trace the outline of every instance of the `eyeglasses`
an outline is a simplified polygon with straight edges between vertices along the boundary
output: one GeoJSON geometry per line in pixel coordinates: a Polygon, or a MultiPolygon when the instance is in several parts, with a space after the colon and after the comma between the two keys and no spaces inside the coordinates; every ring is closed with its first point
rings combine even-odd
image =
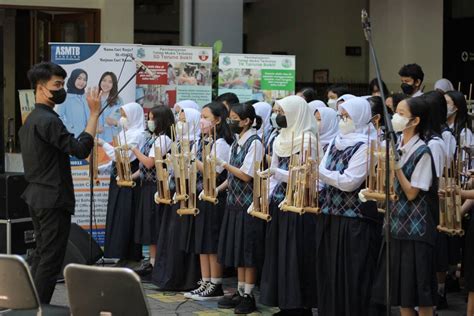
{"type": "Polygon", "coordinates": [[[341,120],[345,122],[346,121],[351,118],[347,115],[337,114],[337,117],[341,120]]]}

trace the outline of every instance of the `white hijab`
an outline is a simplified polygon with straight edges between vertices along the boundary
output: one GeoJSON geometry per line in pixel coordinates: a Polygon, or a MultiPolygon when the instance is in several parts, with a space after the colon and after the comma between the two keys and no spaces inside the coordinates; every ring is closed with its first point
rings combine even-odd
{"type": "Polygon", "coordinates": [[[327,106],[323,101],[317,100],[315,100],[308,103],[309,108],[310,106],[311,111],[313,114],[313,116],[317,109],[322,108],[326,108],[327,106]]]}
{"type": "Polygon", "coordinates": [[[201,107],[194,101],[190,100],[183,100],[178,102],[173,106],[176,107],[177,105],[182,109],[180,110],[184,109],[191,108],[196,110],[200,112],[201,111],[201,107]]]}
{"type": "Polygon", "coordinates": [[[346,94],[344,95],[343,95],[337,99],[337,103],[338,102],[342,101],[345,102],[354,98],[355,98],[357,97],[351,94],[346,94]]]}
{"type": "Polygon", "coordinates": [[[254,104],[253,104],[256,114],[262,118],[262,126],[257,132],[259,136],[260,137],[264,136],[266,140],[270,135],[272,127],[270,121],[270,117],[272,113],[272,109],[271,105],[266,102],[258,102],[254,104]]]}
{"type": "MultiPolygon", "coordinates": [[[[183,135],[183,139],[192,141],[201,139],[200,138],[200,121],[201,115],[199,111],[192,108],[184,108],[183,110],[186,120],[186,131],[189,131],[189,133],[187,132],[183,135]]],[[[176,135],[179,139],[182,135],[176,135]]]]}
{"type": "Polygon", "coordinates": [[[312,144],[316,145],[317,142],[318,128],[317,122],[306,101],[301,97],[294,95],[276,101],[282,108],[285,113],[287,124],[287,128],[282,128],[279,135],[276,138],[274,142],[274,152],[280,157],[288,157],[300,151],[302,142],[309,143],[310,138],[312,144]],[[293,148],[292,145],[293,134],[294,135],[293,144],[293,148]],[[303,134],[305,135],[305,139],[303,141],[303,134]]]}
{"type": "Polygon", "coordinates": [[[340,133],[336,136],[335,143],[338,150],[343,150],[348,147],[353,146],[357,143],[361,142],[368,143],[368,134],[369,122],[371,118],[371,108],[369,102],[365,99],[358,97],[354,97],[339,106],[340,110],[344,109],[348,113],[354,124],[356,129],[353,133],[346,134],[344,135],[340,133]]]}
{"type": "Polygon", "coordinates": [[[331,108],[325,107],[323,108],[318,108],[316,111],[320,113],[321,119],[319,125],[319,136],[320,142],[322,147],[332,142],[332,141],[336,136],[338,134],[339,130],[338,124],[339,120],[337,116],[337,112],[331,108]]]}
{"type": "MultiPolygon", "coordinates": [[[[126,131],[125,130],[125,135],[127,143],[134,143],[140,145],[145,132],[145,121],[143,108],[139,104],[135,102],[131,102],[124,105],[120,108],[125,112],[127,119],[128,123],[128,127],[126,131]]],[[[120,137],[123,138],[123,133],[119,133],[120,137]]]]}
{"type": "Polygon", "coordinates": [[[453,85],[448,79],[442,78],[435,83],[434,88],[435,90],[438,89],[443,91],[444,92],[454,91],[454,89],[453,85]]]}

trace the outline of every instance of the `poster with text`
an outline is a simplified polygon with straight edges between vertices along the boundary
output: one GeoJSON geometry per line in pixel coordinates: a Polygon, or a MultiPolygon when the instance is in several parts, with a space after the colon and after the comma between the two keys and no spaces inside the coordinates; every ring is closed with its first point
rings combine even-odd
{"type": "MultiPolygon", "coordinates": [[[[60,65],[67,71],[67,77],[64,84],[67,94],[65,102],[56,106],[55,110],[65,125],[69,132],[77,136],[85,129],[90,113],[86,98],[87,87],[98,87],[102,94],[102,106],[105,110],[99,119],[98,137],[110,143],[115,135],[120,132],[118,121],[120,117],[120,107],[124,104],[136,101],[136,88],[135,79],[132,79],[117,97],[117,93],[135,73],[136,69],[135,63],[130,56],[136,56],[136,45],[118,44],[51,43],[51,61],[60,65]]],[[[103,246],[110,174],[110,158],[99,146],[98,156],[100,175],[94,189],[94,204],[93,225],[94,237],[103,246]]],[[[89,228],[90,210],[89,166],[88,160],[82,160],[71,157],[71,163],[76,201],[76,207],[73,221],[84,228],[89,228]]]]}
{"type": "Polygon", "coordinates": [[[228,92],[234,92],[239,98],[240,102],[245,102],[253,99],[261,101],[271,102],[289,95],[294,94],[295,86],[295,56],[291,55],[272,55],[250,54],[233,54],[221,53],[219,57],[218,95],[228,92]]]}
{"type": "Polygon", "coordinates": [[[144,45],[138,47],[136,56],[140,61],[150,69],[154,76],[153,77],[146,73],[140,73],[137,77],[137,98],[141,96],[139,103],[141,103],[146,111],[156,105],[164,105],[173,107],[175,103],[184,100],[192,100],[202,106],[210,102],[212,97],[212,77],[211,73],[212,61],[212,48],[202,47],[168,46],[148,46],[144,45]]]}

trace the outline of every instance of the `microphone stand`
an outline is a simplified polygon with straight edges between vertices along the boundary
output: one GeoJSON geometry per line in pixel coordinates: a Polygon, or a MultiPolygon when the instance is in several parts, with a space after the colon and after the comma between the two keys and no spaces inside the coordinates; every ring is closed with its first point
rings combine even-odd
{"type": "Polygon", "coordinates": [[[385,126],[385,143],[386,147],[385,164],[385,224],[385,232],[384,232],[386,244],[385,243],[386,251],[386,273],[385,277],[386,281],[386,315],[390,316],[391,310],[390,285],[390,241],[391,237],[390,230],[390,206],[391,202],[389,197],[390,195],[390,159],[389,155],[391,146],[393,151],[395,162],[398,162],[400,158],[397,150],[396,149],[396,135],[393,128],[385,102],[386,98],[384,94],[380,69],[378,61],[373,43],[371,25],[367,12],[364,8],[361,13],[362,26],[363,28],[365,37],[368,42],[372,61],[374,65],[379,89],[384,106],[383,105],[383,110],[385,126]]]}
{"type": "MultiPolygon", "coordinates": [[[[89,217],[89,259],[90,264],[93,264],[92,260],[93,254],[92,255],[93,237],[93,224],[94,202],[94,178],[93,180],[94,157],[93,150],[90,155],[89,164],[89,186],[90,194],[89,217]]],[[[137,75],[141,72],[145,70],[143,66],[139,66],[139,67],[136,71],[129,79],[114,96],[109,99],[114,99],[120,95],[120,94],[137,75]]],[[[99,118],[107,108],[111,105],[108,101],[102,110],[99,112],[99,118]]]]}

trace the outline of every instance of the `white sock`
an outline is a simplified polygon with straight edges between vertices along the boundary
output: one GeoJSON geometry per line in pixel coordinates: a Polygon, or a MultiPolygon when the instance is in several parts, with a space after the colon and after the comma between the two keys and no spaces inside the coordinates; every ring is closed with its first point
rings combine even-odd
{"type": "Polygon", "coordinates": [[[222,278],[211,278],[211,283],[216,285],[221,284],[222,284],[222,278]]]}
{"type": "Polygon", "coordinates": [[[244,289],[245,294],[252,295],[253,290],[255,286],[254,284],[249,284],[245,283],[245,291],[244,289]]]}
{"type": "Polygon", "coordinates": [[[155,263],[155,258],[150,258],[150,263],[153,267],[155,263]]]}
{"type": "Polygon", "coordinates": [[[207,278],[203,277],[202,280],[207,283],[209,283],[211,280],[211,278],[207,278]]]}
{"type": "Polygon", "coordinates": [[[445,292],[445,283],[438,283],[438,294],[442,296],[444,296],[445,292]]]}
{"type": "Polygon", "coordinates": [[[241,296],[243,296],[245,291],[245,282],[238,282],[238,291],[241,296]]]}

